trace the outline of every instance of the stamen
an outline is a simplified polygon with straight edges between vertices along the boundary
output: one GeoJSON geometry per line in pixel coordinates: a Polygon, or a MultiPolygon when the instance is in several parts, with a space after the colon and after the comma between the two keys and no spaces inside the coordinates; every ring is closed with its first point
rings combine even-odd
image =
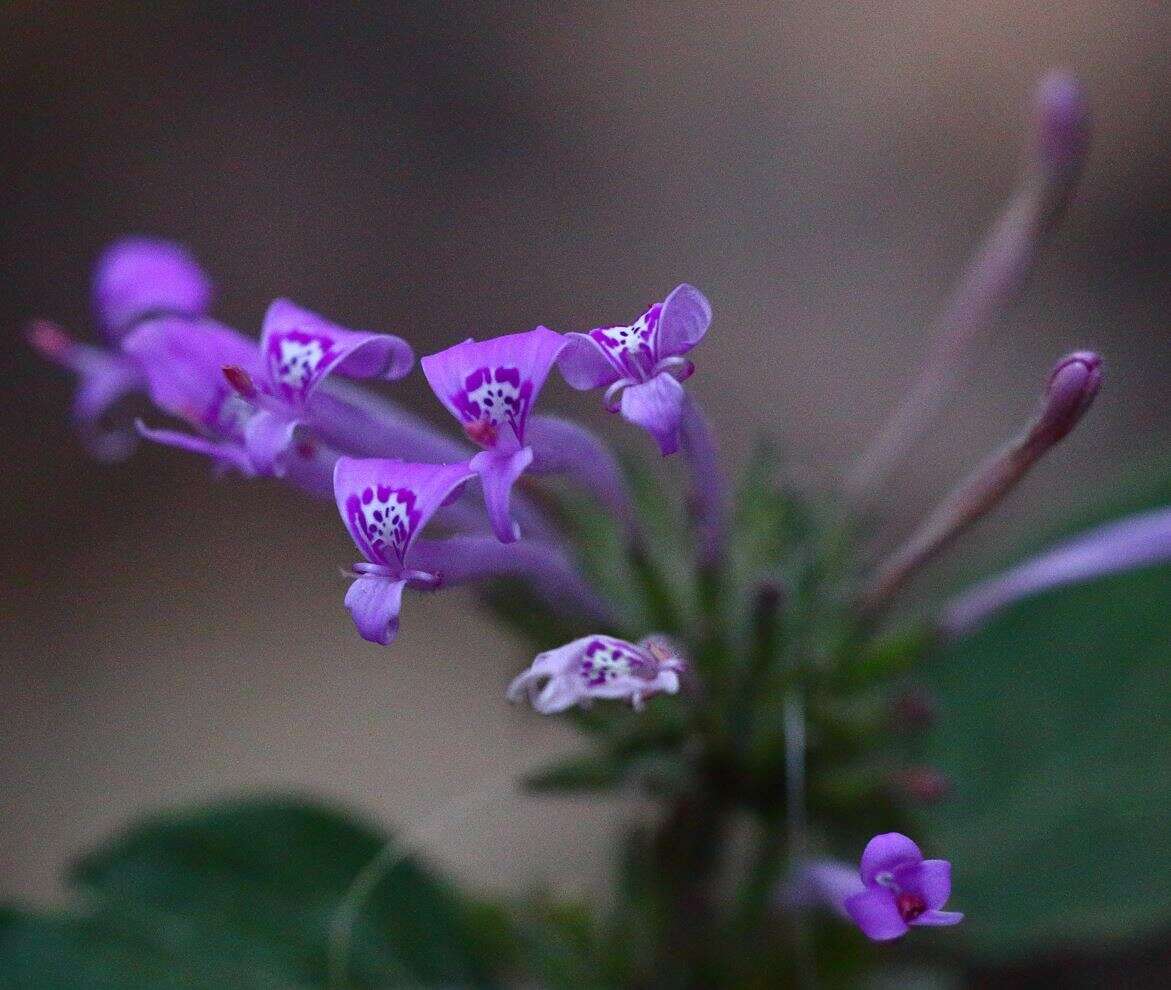
{"type": "Polygon", "coordinates": [[[620,379],[609,386],[603,396],[603,403],[605,408],[612,413],[617,413],[620,408],[620,402],[614,400],[619,398],[621,392],[627,387],[636,384],[635,380],[629,377],[620,379]]]}
{"type": "Polygon", "coordinates": [[[243,398],[251,401],[257,397],[258,391],[250,374],[244,368],[234,365],[225,365],[222,370],[225,378],[229,385],[243,398]]]}
{"type": "Polygon", "coordinates": [[[653,377],[662,372],[668,372],[680,382],[687,380],[694,374],[695,366],[693,362],[680,356],[676,355],[660,359],[654,366],[649,377],[653,377]]]}

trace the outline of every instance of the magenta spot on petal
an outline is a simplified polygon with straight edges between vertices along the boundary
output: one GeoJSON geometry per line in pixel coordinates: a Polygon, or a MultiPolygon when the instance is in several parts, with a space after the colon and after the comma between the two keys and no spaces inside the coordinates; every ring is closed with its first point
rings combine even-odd
{"type": "Polygon", "coordinates": [[[365,504],[369,504],[373,498],[373,489],[367,486],[362,493],[362,502],[365,504]]]}

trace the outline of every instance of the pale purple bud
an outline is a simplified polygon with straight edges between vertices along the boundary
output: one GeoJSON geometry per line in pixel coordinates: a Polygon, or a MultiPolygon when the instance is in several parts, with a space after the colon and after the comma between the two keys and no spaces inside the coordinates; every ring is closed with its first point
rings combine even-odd
{"type": "Polygon", "coordinates": [[[864,596],[864,609],[872,611],[886,604],[910,576],[971,525],[998,505],[1019,483],[1038,460],[1073,429],[1092,403],[1101,384],[1101,360],[1096,353],[1079,351],[1062,358],[1055,366],[1046,384],[1039,413],[1023,434],[988,460],[954,490],[931,514],[911,537],[884,562],[864,596]]]}
{"type": "Polygon", "coordinates": [[[1095,399],[1102,381],[1101,358],[1095,352],[1079,351],[1066,356],[1057,363],[1050,375],[1043,400],[1042,410],[1032,431],[1036,440],[1049,446],[1064,438],[1076,425],[1095,399]]]}
{"type": "Polygon", "coordinates": [[[1036,88],[1034,97],[1035,131],[1035,152],[1038,164],[1048,175],[1063,178],[1078,171],[1084,162],[1090,141],[1090,116],[1084,89],[1078,79],[1068,71],[1054,70],[1044,77],[1036,88]]]}
{"type": "Polygon", "coordinates": [[[867,498],[905,454],[953,391],[966,363],[987,330],[1014,303],[1035,268],[1041,247],[1062,217],[1075,188],[1089,142],[1088,114],[1079,83],[1067,73],[1053,72],[1042,81],[1035,92],[1033,133],[1020,179],[1012,196],[976,251],[931,330],[929,348],[922,371],[847,478],[847,490],[855,501],[867,498]]]}

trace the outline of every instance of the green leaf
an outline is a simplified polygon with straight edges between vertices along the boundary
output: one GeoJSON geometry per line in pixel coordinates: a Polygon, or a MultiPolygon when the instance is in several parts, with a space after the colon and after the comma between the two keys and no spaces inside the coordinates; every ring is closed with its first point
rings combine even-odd
{"type": "MultiPolygon", "coordinates": [[[[148,821],[85,858],[72,875],[83,896],[82,908],[73,914],[40,918],[16,913],[0,920],[0,987],[107,988],[322,987],[328,978],[330,927],[349,888],[363,867],[388,847],[385,836],[339,812],[297,800],[256,800],[226,803],[148,821]]],[[[490,968],[472,921],[471,908],[412,858],[390,852],[385,871],[356,915],[347,960],[347,986],[438,985],[482,986],[490,984],[490,968]]]]}
{"type": "Polygon", "coordinates": [[[941,651],[926,671],[941,700],[938,727],[928,738],[924,757],[954,779],[954,797],[920,816],[930,855],[951,858],[954,866],[953,907],[968,912],[963,932],[977,953],[992,958],[1012,957],[1065,943],[1089,945],[1140,939],[1171,923],[1171,834],[1166,815],[1171,803],[1171,740],[1166,713],[1171,694],[1171,568],[1160,567],[1056,591],[1017,604],[976,634],[941,651]]]}

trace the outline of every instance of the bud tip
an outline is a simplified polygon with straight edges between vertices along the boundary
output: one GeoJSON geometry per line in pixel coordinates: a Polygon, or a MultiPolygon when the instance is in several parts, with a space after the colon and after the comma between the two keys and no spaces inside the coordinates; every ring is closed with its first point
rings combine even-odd
{"type": "Polygon", "coordinates": [[[257,390],[251,376],[244,368],[234,365],[227,365],[222,368],[224,377],[230,386],[242,397],[250,400],[256,397],[257,390]]]}
{"type": "Polygon", "coordinates": [[[1079,168],[1087,153],[1090,134],[1090,115],[1084,88],[1076,75],[1064,70],[1053,70],[1046,75],[1036,87],[1034,98],[1037,134],[1037,152],[1042,164],[1049,173],[1069,173],[1079,168]]]}

